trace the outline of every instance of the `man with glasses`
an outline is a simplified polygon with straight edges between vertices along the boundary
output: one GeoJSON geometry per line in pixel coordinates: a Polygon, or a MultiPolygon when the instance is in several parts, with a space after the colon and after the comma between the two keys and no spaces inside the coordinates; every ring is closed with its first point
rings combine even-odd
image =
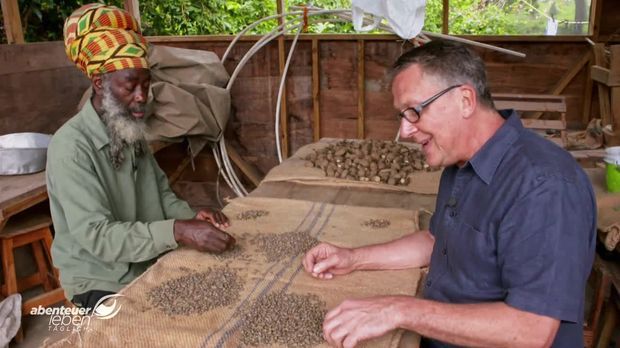
{"type": "Polygon", "coordinates": [[[583,325],[585,285],[593,262],[595,244],[596,210],[594,195],[588,178],[571,156],[561,148],[524,128],[514,111],[496,111],[486,82],[485,68],[481,59],[465,47],[453,43],[434,41],[402,55],[393,67],[392,91],[401,122],[401,136],[422,145],[428,164],[435,167],[444,167],[435,210],[429,231],[420,231],[388,243],[351,249],[323,243],[307,252],[303,261],[305,270],[320,279],[329,279],[358,270],[396,269],[431,266],[424,287],[424,299],[407,296],[387,296],[345,301],[327,314],[323,325],[324,337],[334,347],[352,347],[364,340],[382,335],[400,327],[423,335],[422,347],[472,346],[503,347],[583,347],[583,325]]]}

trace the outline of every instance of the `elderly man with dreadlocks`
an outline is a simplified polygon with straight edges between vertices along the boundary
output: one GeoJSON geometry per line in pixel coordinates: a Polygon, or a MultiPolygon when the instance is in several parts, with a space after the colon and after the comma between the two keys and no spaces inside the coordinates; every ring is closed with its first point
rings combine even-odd
{"type": "Polygon", "coordinates": [[[220,212],[206,211],[194,212],[185,201],[178,199],[170,188],[166,177],[145,145],[145,108],[150,81],[150,74],[146,57],[148,44],[141,34],[136,21],[129,13],[120,9],[100,4],[90,4],[79,8],[66,20],[63,32],[67,55],[92,82],[92,97],[80,111],[56,132],[48,149],[47,180],[51,211],[56,233],[52,248],[53,263],[59,268],[61,282],[68,298],[79,306],[92,308],[101,297],[116,292],[146,270],[159,255],[175,248],[180,244],[203,251],[221,252],[233,246],[236,239],[220,229],[228,226],[228,219],[220,212]]]}

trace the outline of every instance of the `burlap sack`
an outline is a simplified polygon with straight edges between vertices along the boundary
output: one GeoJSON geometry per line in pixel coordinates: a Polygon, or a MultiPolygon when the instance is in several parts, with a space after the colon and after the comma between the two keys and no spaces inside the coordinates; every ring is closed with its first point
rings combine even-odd
{"type": "MultiPolygon", "coordinates": [[[[319,150],[342,140],[343,139],[323,138],[319,142],[306,145],[299,149],[292,157],[285,160],[279,165],[270,170],[262,182],[277,181],[290,181],[315,185],[361,187],[410,192],[425,194],[437,194],[441,175],[441,171],[425,172],[417,172],[409,176],[411,182],[406,186],[397,186],[381,183],[356,181],[330,177],[326,177],[321,169],[317,168],[310,168],[305,166],[306,162],[305,157],[314,151],[319,150]]],[[[408,146],[415,146],[414,144],[402,143],[408,146]]]]}
{"type": "MultiPolygon", "coordinates": [[[[325,310],[333,308],[345,299],[382,295],[415,295],[420,277],[420,270],[356,272],[327,281],[317,280],[306,274],[301,265],[302,252],[271,264],[251,241],[257,234],[279,234],[291,231],[305,231],[320,240],[351,247],[392,240],[418,229],[417,211],[390,209],[358,207],[282,199],[246,197],[234,200],[226,207],[225,212],[231,219],[230,233],[235,235],[243,253],[235,258],[222,260],[213,255],[186,249],[181,249],[168,253],[143,275],[120,292],[124,296],[118,300],[122,307],[116,316],[107,320],[92,319],[88,329],[75,334],[54,346],[116,347],[137,346],[151,347],[240,347],[241,312],[256,299],[277,291],[300,294],[317,294],[326,304],[325,310]],[[246,282],[237,301],[232,305],[193,315],[168,315],[152,305],[147,295],[150,290],[168,280],[180,277],[191,272],[200,272],[219,265],[234,270],[246,282]],[[269,214],[251,220],[239,220],[240,215],[249,210],[264,210],[269,214]],[[363,224],[370,219],[384,219],[389,221],[389,225],[383,228],[371,227],[363,224]]],[[[380,338],[366,342],[361,347],[399,347],[405,336],[403,330],[396,330],[380,338]]],[[[412,341],[408,341],[407,346],[417,346],[419,339],[416,335],[412,341]]],[[[413,333],[406,333],[409,340],[413,333]]]]}

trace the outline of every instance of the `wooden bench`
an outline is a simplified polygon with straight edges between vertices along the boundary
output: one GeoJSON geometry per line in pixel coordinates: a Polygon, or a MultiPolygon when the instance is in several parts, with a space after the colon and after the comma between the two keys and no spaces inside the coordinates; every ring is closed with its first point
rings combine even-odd
{"type": "Polygon", "coordinates": [[[533,118],[522,118],[522,122],[525,127],[545,134],[550,131],[560,133],[560,138],[548,138],[563,148],[567,147],[566,122],[566,103],[565,96],[528,94],[493,94],[492,97],[494,101],[496,109],[513,109],[521,114],[523,112],[535,112],[533,118]],[[546,119],[542,120],[538,118],[545,112],[558,114],[557,119],[546,119]]]}

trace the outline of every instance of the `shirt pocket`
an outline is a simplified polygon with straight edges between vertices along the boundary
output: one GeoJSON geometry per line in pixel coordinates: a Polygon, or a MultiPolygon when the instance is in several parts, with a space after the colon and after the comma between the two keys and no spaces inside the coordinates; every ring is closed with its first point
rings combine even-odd
{"type": "Polygon", "coordinates": [[[497,269],[497,255],[495,246],[489,231],[481,231],[470,225],[464,221],[459,221],[455,230],[449,232],[447,239],[447,250],[446,255],[448,259],[448,267],[454,279],[462,286],[466,288],[473,288],[481,290],[488,289],[498,282],[499,277],[499,273],[497,269]]]}

